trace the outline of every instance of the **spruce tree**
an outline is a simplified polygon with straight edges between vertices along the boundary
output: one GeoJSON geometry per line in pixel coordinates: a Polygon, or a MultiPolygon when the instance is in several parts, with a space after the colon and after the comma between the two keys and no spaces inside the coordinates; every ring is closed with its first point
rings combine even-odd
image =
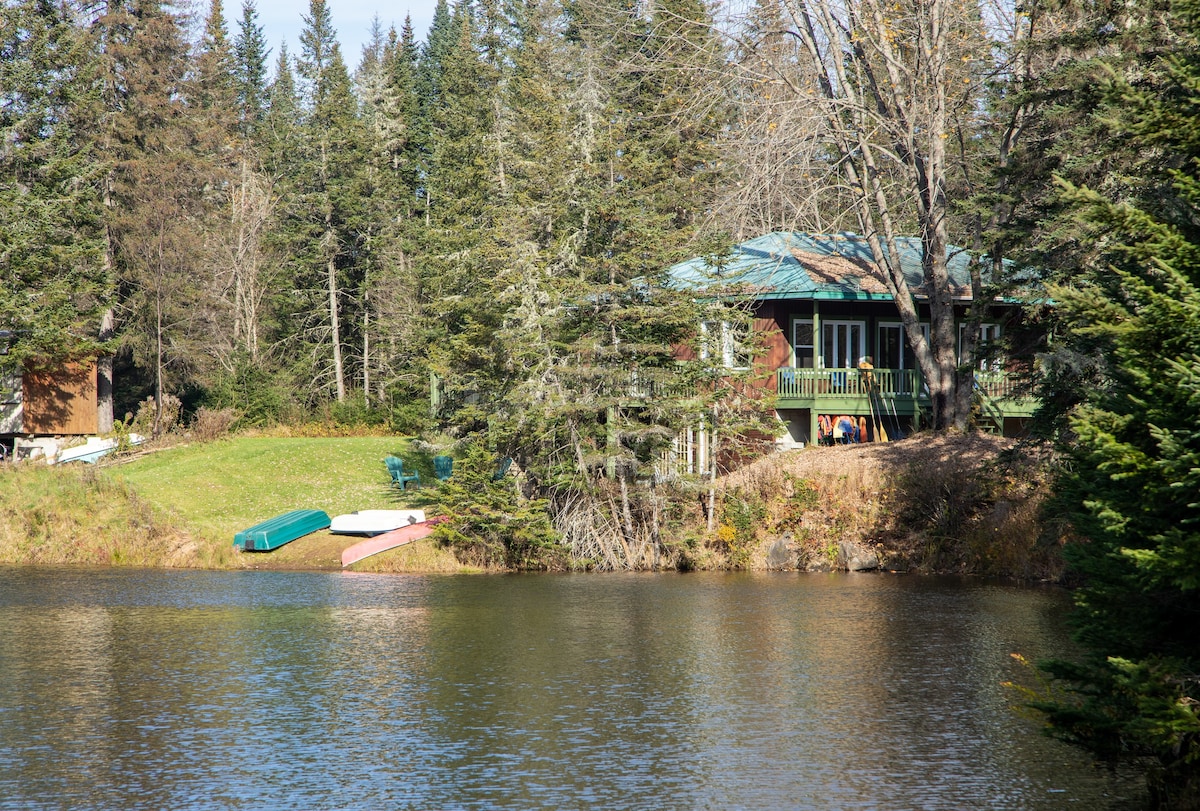
{"type": "Polygon", "coordinates": [[[122,342],[143,374],[155,401],[154,431],[158,430],[165,395],[179,390],[191,380],[197,362],[207,356],[196,344],[211,337],[211,271],[204,260],[203,239],[211,208],[210,183],[214,182],[214,168],[203,145],[208,136],[195,108],[189,108],[188,48],[176,19],[154,0],[134,0],[128,7],[113,3],[97,24],[107,67],[109,122],[103,134],[105,147],[115,163],[107,182],[111,262],[124,292],[118,313],[124,321],[122,342]]]}
{"type": "Polygon", "coordinates": [[[1058,378],[1073,388],[1076,401],[1059,436],[1065,460],[1057,481],[1055,506],[1074,532],[1066,554],[1082,583],[1075,593],[1074,628],[1088,656],[1080,663],[1051,663],[1045,668],[1070,688],[1067,700],[1042,703],[1054,733],[1108,760],[1150,758],[1149,782],[1158,807],[1179,809],[1200,807],[1200,640],[1194,628],[1200,609],[1200,343],[1200,114],[1200,3],[1180,0],[1160,20],[1175,38],[1171,49],[1141,55],[1142,70],[1109,74],[1094,117],[1147,158],[1135,188],[1092,190],[1065,184],[1061,200],[1076,213],[1083,262],[1074,276],[1050,290],[1064,328],[1055,352],[1088,360],[1071,366],[1087,372],[1058,378]]]}
{"type": "MultiPolygon", "coordinates": [[[[410,21],[406,21],[401,37],[392,29],[375,50],[378,58],[363,63],[357,75],[368,159],[366,182],[373,190],[364,213],[371,226],[364,234],[366,251],[362,291],[363,301],[361,333],[363,391],[373,403],[389,399],[402,404],[427,395],[427,385],[415,386],[415,380],[427,381],[424,372],[420,295],[413,257],[413,239],[421,228],[416,200],[421,158],[417,134],[419,103],[415,88],[417,52],[410,21]]],[[[401,409],[410,416],[414,409],[401,409]]]]}
{"type": "Polygon", "coordinates": [[[92,139],[99,102],[95,80],[95,55],[87,31],[75,25],[72,5],[23,0],[0,7],[0,87],[4,88],[5,102],[0,107],[0,130],[5,148],[0,151],[0,329],[15,331],[16,342],[5,341],[8,365],[18,367],[23,362],[55,363],[96,354],[101,313],[111,301],[112,281],[104,271],[100,182],[107,168],[92,139]]]}
{"type": "MultiPolygon", "coordinates": [[[[238,34],[221,59],[226,68],[222,94],[228,100],[227,143],[221,153],[228,165],[228,181],[220,185],[222,195],[218,206],[221,217],[210,242],[214,266],[218,269],[217,294],[223,304],[222,321],[217,331],[222,340],[214,341],[213,350],[217,365],[216,378],[244,373],[243,365],[260,366],[268,316],[267,300],[274,266],[267,247],[268,230],[274,214],[272,183],[264,169],[265,121],[267,109],[266,61],[268,53],[253,1],[243,2],[238,34]]],[[[222,388],[222,380],[211,380],[210,388],[222,388]]],[[[208,28],[215,26],[211,18],[220,7],[214,5],[208,28]]],[[[208,50],[202,43],[201,64],[208,50]]],[[[206,42],[217,38],[205,35],[206,42]]]]}
{"type": "Polygon", "coordinates": [[[345,400],[354,376],[353,359],[346,350],[356,342],[360,320],[365,259],[363,237],[370,227],[363,209],[370,201],[371,189],[364,187],[366,161],[363,132],[349,76],[336,37],[329,9],[324,0],[312,0],[301,37],[301,54],[297,64],[300,86],[302,124],[298,131],[298,153],[289,173],[288,236],[294,257],[295,295],[291,315],[295,330],[292,334],[295,382],[314,394],[317,401],[329,393],[340,403],[345,400]]]}
{"type": "Polygon", "coordinates": [[[472,9],[465,3],[456,8],[453,20],[458,36],[444,56],[438,79],[437,106],[430,111],[430,163],[422,178],[425,206],[421,281],[429,320],[431,369],[444,378],[448,400],[464,407],[458,417],[466,424],[485,422],[489,401],[501,396],[506,384],[494,375],[499,371],[494,338],[500,312],[491,303],[489,244],[502,175],[497,150],[494,98],[498,85],[498,75],[483,59],[477,47],[472,9]]]}
{"type": "Polygon", "coordinates": [[[254,0],[244,0],[233,49],[235,90],[237,102],[237,117],[243,138],[250,139],[256,137],[266,112],[268,99],[267,76],[267,62],[269,55],[262,29],[258,22],[258,14],[254,0]]]}
{"type": "MultiPolygon", "coordinates": [[[[696,330],[695,303],[660,287],[661,272],[692,238],[712,186],[707,162],[714,125],[707,116],[695,127],[696,87],[682,80],[682,49],[672,51],[682,29],[665,24],[657,39],[652,25],[628,8],[619,22],[639,36],[607,37],[610,14],[578,14],[570,38],[562,36],[562,9],[555,2],[512,4],[510,24],[485,23],[468,62],[456,48],[443,76],[446,104],[435,170],[458,168],[452,211],[456,222],[473,222],[477,235],[469,241],[455,230],[456,275],[438,274],[437,281],[456,280],[446,313],[454,317],[452,335],[438,353],[446,374],[445,407],[458,423],[486,429],[489,446],[520,461],[527,495],[546,499],[557,526],[578,554],[608,568],[660,566],[662,498],[654,490],[654,468],[681,428],[695,424],[696,415],[670,389],[684,382],[674,349],[696,330]],[[513,38],[503,59],[494,56],[505,37],[513,38]],[[471,104],[456,107],[455,90],[471,104]]],[[[686,26],[691,34],[702,29],[703,12],[686,26]]],[[[435,194],[430,222],[441,223],[435,194]]],[[[664,20],[675,20],[678,9],[664,10],[664,20]]]]}
{"type": "Polygon", "coordinates": [[[654,486],[660,462],[682,430],[700,427],[701,401],[688,396],[687,364],[677,363],[677,349],[694,335],[701,317],[690,297],[663,284],[665,269],[674,261],[703,250],[701,215],[711,200],[716,180],[714,135],[721,126],[720,93],[700,78],[720,74],[691,69],[719,56],[706,10],[698,4],[671,4],[656,8],[648,19],[632,3],[613,7],[574,4],[569,30],[578,47],[580,83],[572,101],[581,159],[574,197],[579,208],[576,291],[559,339],[568,349],[561,367],[574,401],[592,409],[590,419],[578,411],[573,430],[581,463],[604,478],[595,480],[617,509],[610,518],[635,554],[616,556],[622,566],[658,565],[662,551],[660,532],[663,503],[654,486]]]}
{"type": "Polygon", "coordinates": [[[300,102],[291,60],[285,44],[281,45],[272,80],[267,91],[267,106],[264,114],[261,134],[257,140],[265,168],[269,175],[278,180],[292,173],[294,161],[298,160],[300,122],[300,102]]]}

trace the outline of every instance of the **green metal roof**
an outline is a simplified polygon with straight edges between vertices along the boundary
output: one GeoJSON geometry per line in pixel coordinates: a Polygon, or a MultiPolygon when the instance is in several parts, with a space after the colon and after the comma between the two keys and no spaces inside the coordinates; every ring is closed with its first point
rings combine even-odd
{"type": "MultiPolygon", "coordinates": [[[[699,257],[672,266],[668,271],[669,282],[682,288],[707,289],[727,286],[759,299],[893,300],[886,288],[881,271],[875,265],[869,243],[864,237],[848,232],[826,235],[786,232],[773,232],[739,244],[726,255],[715,261],[699,257]]],[[[897,243],[901,266],[910,287],[919,292],[923,278],[921,241],[916,238],[900,238],[897,243]]],[[[951,247],[948,253],[948,272],[957,297],[970,297],[969,255],[964,249],[951,247]]]]}

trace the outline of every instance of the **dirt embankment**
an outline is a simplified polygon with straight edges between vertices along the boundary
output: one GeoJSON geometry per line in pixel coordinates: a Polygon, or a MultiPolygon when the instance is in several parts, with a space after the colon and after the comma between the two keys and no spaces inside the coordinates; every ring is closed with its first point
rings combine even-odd
{"type": "Polygon", "coordinates": [[[1045,461],[1005,439],[980,434],[939,436],[919,435],[901,442],[813,448],[766,457],[724,478],[718,537],[748,568],[880,568],[928,572],[956,572],[1058,580],[1063,569],[1057,541],[1047,538],[1040,521],[1040,508],[1048,492],[1045,461]]]}

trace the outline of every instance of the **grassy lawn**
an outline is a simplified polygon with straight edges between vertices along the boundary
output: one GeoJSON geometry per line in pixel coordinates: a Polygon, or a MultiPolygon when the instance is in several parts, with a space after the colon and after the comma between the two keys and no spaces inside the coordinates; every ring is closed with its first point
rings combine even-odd
{"type": "MultiPolygon", "coordinates": [[[[251,437],[166,449],[108,469],[109,474],[124,479],[140,496],[171,511],[195,530],[207,536],[232,536],[235,532],[285,511],[304,508],[321,509],[332,515],[364,509],[387,509],[408,507],[420,499],[415,488],[404,494],[392,486],[382,460],[388,454],[408,456],[407,441],[390,437],[318,438],[287,438],[251,437]]],[[[422,470],[422,484],[437,480],[422,470]]]]}
{"type": "MultiPolygon", "coordinates": [[[[221,547],[231,547],[235,532],[284,512],[303,508],[322,509],[331,516],[366,509],[430,508],[437,492],[431,461],[413,452],[404,438],[391,437],[306,438],[241,437],[204,444],[169,448],[105,468],[105,473],[126,483],[140,498],[161,509],[220,554],[217,559],[232,559],[221,547]],[[411,484],[405,493],[392,486],[382,458],[388,454],[398,455],[421,472],[422,491],[411,484]]],[[[361,539],[319,532],[293,542],[272,553],[239,555],[242,565],[340,567],[339,550],[361,539]]]]}

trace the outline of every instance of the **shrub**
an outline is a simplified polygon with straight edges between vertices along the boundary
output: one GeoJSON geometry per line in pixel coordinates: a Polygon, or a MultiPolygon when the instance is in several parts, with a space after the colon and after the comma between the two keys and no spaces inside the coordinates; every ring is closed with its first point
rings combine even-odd
{"type": "Polygon", "coordinates": [[[179,398],[169,394],[163,396],[163,403],[161,409],[156,409],[156,400],[152,397],[148,397],[139,404],[137,411],[129,427],[132,432],[145,436],[157,436],[169,433],[179,426],[182,412],[182,404],[179,398]],[[156,410],[159,410],[157,425],[157,431],[155,431],[156,410]]]}
{"type": "Polygon", "coordinates": [[[201,442],[213,441],[229,434],[233,425],[239,420],[239,413],[231,408],[214,409],[201,406],[197,411],[191,425],[191,434],[194,439],[201,442]]]}

